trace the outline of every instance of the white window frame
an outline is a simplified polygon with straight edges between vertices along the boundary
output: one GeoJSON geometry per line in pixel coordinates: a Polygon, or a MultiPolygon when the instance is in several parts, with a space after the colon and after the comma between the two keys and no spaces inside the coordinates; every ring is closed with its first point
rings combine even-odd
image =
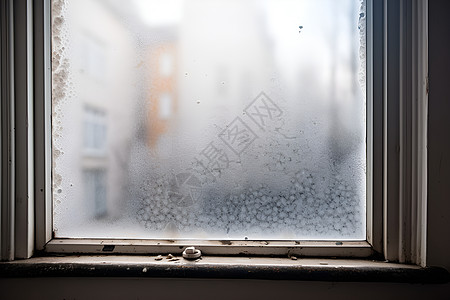
{"type": "Polygon", "coordinates": [[[1,260],[28,258],[41,251],[53,253],[139,253],[146,254],[177,253],[187,246],[195,246],[201,249],[204,255],[242,255],[355,257],[362,258],[380,257],[393,261],[426,265],[426,192],[427,60],[427,0],[367,0],[367,212],[367,241],[241,241],[179,240],[57,239],[52,237],[51,128],[51,47],[50,0],[3,0],[2,4],[2,53],[1,76],[2,100],[1,113],[2,165],[1,184],[2,199],[1,212],[1,260]]]}

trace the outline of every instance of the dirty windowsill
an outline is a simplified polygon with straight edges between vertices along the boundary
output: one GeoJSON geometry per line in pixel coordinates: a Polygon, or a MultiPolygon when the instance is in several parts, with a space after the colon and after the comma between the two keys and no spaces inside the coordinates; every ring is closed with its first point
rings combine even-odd
{"type": "Polygon", "coordinates": [[[418,266],[367,260],[353,259],[305,258],[292,259],[288,258],[253,257],[220,257],[204,256],[201,260],[189,261],[177,255],[174,260],[164,257],[160,260],[155,260],[156,256],[84,256],[42,257],[0,263],[0,277],[138,277],[213,278],[246,279],[300,280],[317,281],[388,282],[433,283],[444,283],[449,282],[449,274],[445,269],[434,267],[422,268],[418,266]]]}

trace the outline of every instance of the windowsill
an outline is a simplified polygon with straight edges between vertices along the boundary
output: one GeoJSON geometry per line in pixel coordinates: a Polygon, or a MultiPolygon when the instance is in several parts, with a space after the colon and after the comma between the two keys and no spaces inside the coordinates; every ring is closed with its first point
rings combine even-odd
{"type": "Polygon", "coordinates": [[[165,257],[160,261],[156,261],[154,256],[66,256],[62,257],[36,257],[31,259],[0,263],[0,277],[112,277],[205,278],[250,279],[294,280],[315,281],[358,282],[396,282],[419,283],[447,283],[450,279],[450,275],[445,269],[437,267],[422,268],[414,265],[408,265],[366,260],[345,259],[301,258],[294,260],[287,258],[247,257],[204,257],[198,261],[189,261],[179,257],[178,261],[168,261],[165,257]]]}

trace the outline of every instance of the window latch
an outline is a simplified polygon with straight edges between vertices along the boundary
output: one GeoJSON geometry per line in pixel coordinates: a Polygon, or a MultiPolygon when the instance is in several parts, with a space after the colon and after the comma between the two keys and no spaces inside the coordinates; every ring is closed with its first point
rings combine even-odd
{"type": "Polygon", "coordinates": [[[188,247],[183,251],[182,256],[183,254],[183,258],[191,260],[196,259],[201,257],[201,252],[200,250],[195,248],[196,247],[188,247]]]}

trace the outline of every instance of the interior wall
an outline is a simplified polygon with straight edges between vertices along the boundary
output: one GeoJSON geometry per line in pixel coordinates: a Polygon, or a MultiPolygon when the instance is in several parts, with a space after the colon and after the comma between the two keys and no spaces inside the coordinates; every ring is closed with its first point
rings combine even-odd
{"type": "Polygon", "coordinates": [[[433,285],[382,283],[345,283],[247,280],[221,280],[211,279],[207,280],[195,279],[107,278],[40,278],[36,279],[11,279],[0,281],[0,299],[97,299],[156,299],[160,300],[167,299],[199,300],[204,299],[224,300],[237,299],[348,299],[434,299],[449,299],[450,293],[450,285],[433,285]]]}
{"type": "Polygon", "coordinates": [[[428,205],[427,252],[427,264],[443,266],[450,270],[450,90],[450,78],[449,74],[450,68],[450,0],[429,0],[429,96],[428,147],[428,205]]]}

